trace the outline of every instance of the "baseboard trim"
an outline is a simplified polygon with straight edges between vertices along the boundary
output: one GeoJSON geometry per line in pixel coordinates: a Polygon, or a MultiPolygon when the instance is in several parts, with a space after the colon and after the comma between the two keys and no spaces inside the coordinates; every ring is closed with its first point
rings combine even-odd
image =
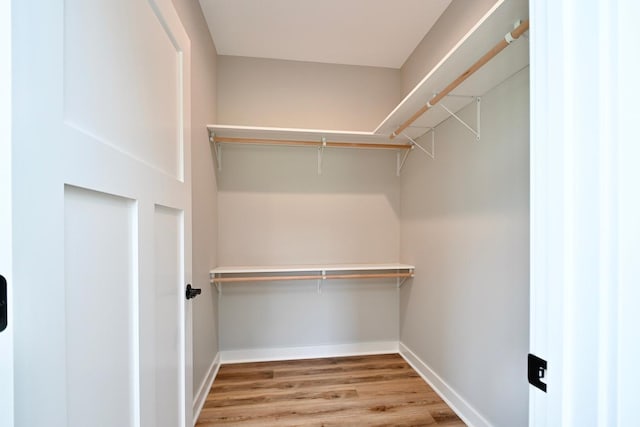
{"type": "Polygon", "coordinates": [[[439,376],[411,350],[407,346],[400,342],[399,345],[399,353],[419,374],[469,427],[492,427],[492,425],[465,400],[448,384],[439,376]]]}
{"type": "Polygon", "coordinates": [[[221,362],[220,352],[218,352],[211,364],[194,398],[193,407],[193,421],[195,426],[203,407],[210,389],[220,368],[221,362]]]}
{"type": "Polygon", "coordinates": [[[237,350],[229,350],[221,352],[221,364],[268,361],[291,360],[313,358],[350,356],[392,353],[398,353],[398,341],[389,341],[387,342],[373,342],[316,346],[293,347],[281,348],[272,348],[237,350]]]}

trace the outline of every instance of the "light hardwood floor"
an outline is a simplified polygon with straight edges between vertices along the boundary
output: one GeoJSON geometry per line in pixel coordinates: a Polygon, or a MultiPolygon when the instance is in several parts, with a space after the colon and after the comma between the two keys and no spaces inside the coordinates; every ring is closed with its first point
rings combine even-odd
{"type": "Polygon", "coordinates": [[[463,422],[398,354],[381,355],[222,365],[199,418],[197,426],[237,425],[248,426],[356,426],[388,425],[393,426],[466,426],[463,422]]]}

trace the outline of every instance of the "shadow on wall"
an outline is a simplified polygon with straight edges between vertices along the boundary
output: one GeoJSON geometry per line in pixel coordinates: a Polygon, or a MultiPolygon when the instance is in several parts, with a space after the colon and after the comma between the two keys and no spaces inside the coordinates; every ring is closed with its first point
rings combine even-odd
{"type": "Polygon", "coordinates": [[[224,191],[273,192],[294,193],[381,193],[395,196],[399,189],[399,179],[396,175],[396,152],[388,150],[373,150],[334,148],[326,148],[322,157],[322,174],[318,174],[318,152],[317,148],[244,145],[222,145],[222,170],[218,171],[219,181],[219,190],[224,191]]]}
{"type": "MultiPolygon", "coordinates": [[[[400,179],[396,175],[396,152],[384,150],[338,149],[325,149],[322,162],[322,173],[318,175],[318,152],[317,148],[238,145],[222,145],[222,170],[218,172],[218,190],[223,193],[267,193],[311,196],[316,195],[330,196],[349,195],[370,197],[377,195],[385,197],[390,208],[399,216],[399,207],[400,179]]],[[[350,216],[350,212],[345,212],[346,217],[350,216]]],[[[340,205],[336,204],[337,210],[341,209],[340,205]]]]}

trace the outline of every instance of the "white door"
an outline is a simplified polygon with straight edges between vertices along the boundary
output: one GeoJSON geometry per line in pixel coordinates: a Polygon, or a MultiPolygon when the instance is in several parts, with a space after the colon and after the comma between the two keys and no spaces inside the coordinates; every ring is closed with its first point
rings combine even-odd
{"type": "Polygon", "coordinates": [[[640,87],[640,59],[637,46],[637,23],[640,18],[640,3],[622,0],[584,2],[548,0],[531,1],[531,55],[532,100],[531,177],[532,188],[531,313],[531,351],[548,361],[547,394],[532,387],[530,393],[530,425],[535,426],[640,426],[637,385],[640,381],[640,311],[637,306],[640,299],[640,180],[638,131],[640,87]]]}
{"type": "Polygon", "coordinates": [[[14,94],[13,162],[14,266],[15,425],[20,427],[57,426],[181,426],[192,425],[188,339],[184,290],[190,279],[190,174],[189,93],[189,41],[169,0],[22,0],[13,2],[14,94]]]}
{"type": "Polygon", "coordinates": [[[11,73],[11,2],[5,1],[0,3],[0,426],[13,426],[13,322],[9,305],[11,295],[10,291],[12,283],[12,265],[11,248],[12,244],[11,219],[11,73]]]}

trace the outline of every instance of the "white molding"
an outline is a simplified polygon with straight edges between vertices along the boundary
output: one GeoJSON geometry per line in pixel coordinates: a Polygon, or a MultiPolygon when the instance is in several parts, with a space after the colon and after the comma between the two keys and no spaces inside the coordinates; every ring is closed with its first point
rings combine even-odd
{"type": "Polygon", "coordinates": [[[383,342],[372,342],[316,346],[273,348],[234,350],[221,351],[221,364],[284,360],[291,360],[312,358],[335,357],[379,354],[394,353],[398,353],[398,341],[385,341],[383,342]]]}
{"type": "Polygon", "coordinates": [[[434,390],[464,422],[466,424],[471,427],[492,427],[492,425],[472,406],[456,392],[454,388],[447,383],[411,350],[401,342],[399,344],[399,353],[434,390]]]}
{"type": "Polygon", "coordinates": [[[0,141],[0,206],[0,234],[2,238],[0,242],[0,273],[7,279],[8,319],[6,329],[0,333],[0,376],[2,380],[0,384],[0,426],[14,426],[14,349],[12,285],[13,287],[12,268],[13,263],[12,256],[12,151],[12,7],[12,1],[0,2],[0,76],[0,141]]]}
{"type": "Polygon", "coordinates": [[[221,356],[219,351],[210,366],[194,398],[193,405],[193,422],[195,426],[203,407],[210,388],[211,388],[219,370],[221,363],[220,364],[221,356]]]}

